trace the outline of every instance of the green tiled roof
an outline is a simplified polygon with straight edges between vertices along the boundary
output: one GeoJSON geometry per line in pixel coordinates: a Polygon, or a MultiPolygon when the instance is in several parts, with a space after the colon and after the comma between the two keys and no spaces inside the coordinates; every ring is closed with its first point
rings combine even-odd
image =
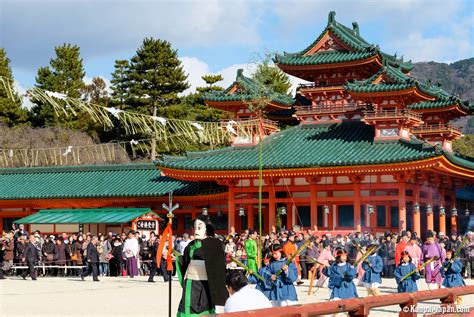
{"type": "Polygon", "coordinates": [[[321,34],[307,47],[302,51],[295,53],[284,53],[283,55],[277,54],[274,58],[274,62],[278,64],[289,65],[293,66],[298,65],[313,65],[338,63],[351,61],[362,60],[378,54],[382,60],[386,60],[390,65],[400,67],[405,71],[411,70],[414,66],[409,62],[404,62],[403,59],[398,59],[394,56],[381,52],[378,46],[370,44],[360,36],[357,23],[353,21],[353,28],[349,28],[335,20],[335,11],[330,11],[328,19],[328,24],[321,34]],[[326,32],[330,32],[356,52],[343,52],[339,51],[323,52],[319,52],[310,56],[304,56],[309,51],[322,39],[326,32]]]}
{"type": "Polygon", "coordinates": [[[416,103],[409,105],[408,108],[414,110],[431,109],[435,109],[448,107],[454,105],[458,105],[462,108],[468,111],[474,111],[474,105],[471,105],[467,102],[460,102],[458,98],[452,97],[451,98],[438,100],[434,101],[428,101],[416,103]]]}
{"type": "MultiPolygon", "coordinates": [[[[366,125],[362,122],[344,122],[339,124],[325,125],[299,125],[274,134],[264,139],[263,144],[263,169],[344,166],[370,164],[381,164],[412,161],[441,155],[435,148],[418,140],[406,141],[373,142],[375,134],[373,126],[366,125]]],[[[170,159],[166,156],[163,161],[156,161],[157,166],[187,170],[258,170],[258,147],[252,146],[250,147],[231,147],[223,149],[204,152],[192,152],[179,159],[170,159]]]]}
{"type": "MultiPolygon", "coordinates": [[[[248,101],[252,100],[253,94],[257,89],[256,83],[252,79],[247,77],[243,75],[243,70],[239,69],[237,72],[236,79],[228,88],[221,92],[213,92],[204,94],[204,99],[207,101],[225,102],[236,101],[248,101]],[[239,85],[240,90],[231,94],[230,95],[230,91],[235,85],[239,85]]],[[[294,99],[286,94],[277,93],[273,92],[269,92],[269,95],[273,97],[272,101],[281,104],[285,105],[290,106],[294,104],[294,99]]]]}
{"type": "Polygon", "coordinates": [[[15,223],[32,224],[68,224],[91,223],[121,224],[129,222],[147,213],[152,212],[150,208],[97,208],[93,209],[67,209],[41,210],[36,213],[15,221],[15,223]]]}
{"type": "Polygon", "coordinates": [[[407,89],[411,87],[416,87],[421,91],[431,96],[444,100],[456,98],[445,91],[441,87],[429,85],[421,82],[403,73],[399,68],[391,66],[386,63],[381,69],[381,70],[366,80],[351,82],[353,83],[347,82],[343,87],[350,92],[372,92],[395,91],[407,89]],[[374,83],[374,82],[380,75],[384,75],[389,79],[388,82],[374,83]]]}
{"type": "Polygon", "coordinates": [[[370,57],[376,55],[372,52],[349,52],[331,51],[314,54],[309,56],[285,56],[277,55],[276,60],[277,63],[281,63],[287,65],[314,65],[346,62],[366,59],[370,57]]]}
{"type": "Polygon", "coordinates": [[[6,200],[17,199],[44,199],[67,198],[128,197],[155,197],[164,195],[173,190],[175,195],[193,195],[202,193],[206,184],[177,180],[162,176],[152,163],[136,164],[93,166],[49,167],[15,168],[6,168],[0,169],[0,199],[6,200]]]}

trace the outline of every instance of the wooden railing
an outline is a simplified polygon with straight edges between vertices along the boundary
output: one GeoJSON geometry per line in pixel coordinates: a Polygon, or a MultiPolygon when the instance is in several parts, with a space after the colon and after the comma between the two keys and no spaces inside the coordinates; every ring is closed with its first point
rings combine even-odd
{"type": "Polygon", "coordinates": [[[457,134],[461,134],[461,129],[458,127],[454,126],[450,124],[435,124],[431,125],[424,125],[412,128],[412,133],[420,133],[418,134],[424,133],[428,133],[445,132],[449,132],[457,134]]]}
{"type": "Polygon", "coordinates": [[[322,84],[308,83],[306,84],[300,84],[298,85],[297,90],[304,89],[323,89],[338,88],[343,89],[343,83],[339,84],[329,83],[331,84],[322,84]]]}
{"type": "Polygon", "coordinates": [[[370,119],[374,119],[397,118],[404,118],[408,119],[421,120],[421,114],[405,109],[394,109],[392,110],[386,110],[368,111],[364,112],[364,118],[370,119]]]}
{"type": "Polygon", "coordinates": [[[335,113],[343,113],[353,111],[359,109],[357,105],[355,103],[353,104],[348,104],[341,106],[330,105],[328,106],[323,105],[313,106],[296,106],[295,109],[297,114],[300,115],[308,114],[335,113]]]}
{"type": "MultiPolygon", "coordinates": [[[[289,316],[294,317],[304,317],[326,315],[346,312],[351,316],[369,316],[371,308],[374,308],[395,305],[400,305],[400,311],[399,316],[408,317],[417,317],[416,306],[418,302],[436,299],[440,299],[440,306],[433,306],[430,302],[430,311],[426,310],[427,313],[438,311],[445,314],[456,307],[455,303],[458,296],[474,294],[474,286],[462,286],[464,287],[446,288],[435,290],[420,291],[412,293],[407,293],[391,294],[351,299],[333,301],[291,306],[271,308],[240,312],[219,314],[219,316],[226,317],[268,316],[277,317],[289,316]]],[[[423,313],[423,307],[418,310],[423,313]]],[[[467,311],[466,316],[471,315],[467,311]]]]}

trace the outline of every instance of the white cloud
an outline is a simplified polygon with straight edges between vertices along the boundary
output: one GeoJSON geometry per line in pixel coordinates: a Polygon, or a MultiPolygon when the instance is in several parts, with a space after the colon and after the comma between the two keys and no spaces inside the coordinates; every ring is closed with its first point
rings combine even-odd
{"type": "MultiPolygon", "coordinates": [[[[205,85],[205,83],[200,76],[211,74],[221,74],[224,79],[216,84],[226,88],[236,79],[236,74],[238,69],[244,69],[244,75],[250,77],[256,71],[257,63],[238,64],[234,64],[224,68],[214,73],[211,72],[208,64],[201,60],[195,57],[181,57],[180,59],[183,64],[183,68],[186,74],[188,74],[188,82],[192,86],[182,93],[182,96],[195,91],[197,87],[201,87],[205,85]]],[[[292,94],[294,94],[298,85],[301,83],[308,83],[308,82],[293,76],[289,76],[292,87],[292,94]]]]}

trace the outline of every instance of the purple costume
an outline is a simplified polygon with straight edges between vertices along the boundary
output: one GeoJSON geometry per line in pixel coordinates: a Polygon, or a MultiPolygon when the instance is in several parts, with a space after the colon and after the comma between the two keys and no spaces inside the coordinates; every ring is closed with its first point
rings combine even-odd
{"type": "Polygon", "coordinates": [[[436,284],[441,284],[442,278],[440,271],[441,265],[440,263],[443,263],[445,259],[445,254],[442,249],[440,245],[436,242],[431,244],[424,242],[422,249],[422,258],[423,256],[422,262],[424,263],[434,257],[439,257],[439,260],[435,260],[429,264],[425,268],[425,279],[426,283],[431,284],[431,283],[436,284]]]}

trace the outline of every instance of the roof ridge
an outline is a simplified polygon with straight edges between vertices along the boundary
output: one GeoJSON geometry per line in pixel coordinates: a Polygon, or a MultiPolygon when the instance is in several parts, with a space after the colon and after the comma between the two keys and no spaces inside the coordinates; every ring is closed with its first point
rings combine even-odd
{"type": "Polygon", "coordinates": [[[50,166],[34,167],[2,168],[0,170],[0,174],[19,174],[24,173],[28,174],[35,173],[53,173],[76,172],[102,171],[129,170],[148,170],[156,169],[153,163],[129,163],[127,164],[119,164],[97,165],[89,165],[67,166],[50,166]]]}

